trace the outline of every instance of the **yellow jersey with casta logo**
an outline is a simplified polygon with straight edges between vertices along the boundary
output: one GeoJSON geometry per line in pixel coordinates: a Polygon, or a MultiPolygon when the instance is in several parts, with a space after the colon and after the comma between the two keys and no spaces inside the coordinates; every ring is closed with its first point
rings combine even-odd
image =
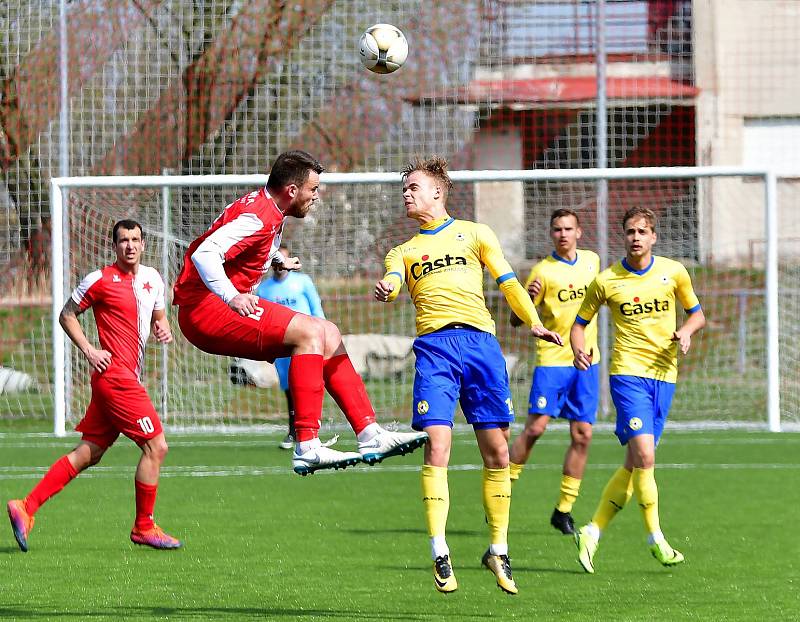
{"type": "Polygon", "coordinates": [[[541,323],[531,301],[504,256],[496,236],[487,225],[447,217],[422,225],[418,233],[408,241],[392,249],[386,256],[384,279],[395,285],[388,301],[394,300],[400,292],[402,284],[406,284],[416,309],[416,327],[418,335],[423,335],[437,330],[449,324],[462,323],[490,333],[495,334],[495,324],[486,306],[483,290],[483,268],[487,268],[508,301],[519,317],[529,325],[541,323]]]}
{"type": "Polygon", "coordinates": [[[700,309],[699,301],[693,289],[688,272],[682,263],[654,255],[648,268],[636,271],[624,259],[600,273],[589,287],[575,321],[586,325],[597,312],[602,304],[607,304],[611,312],[615,333],[610,375],[631,375],[674,383],[677,379],[677,364],[678,342],[671,339],[677,327],[677,303],[689,314],[700,309]]]}
{"type": "MultiPolygon", "coordinates": [[[[551,255],[534,265],[525,283],[525,289],[537,277],[542,285],[539,293],[534,299],[534,303],[538,308],[539,314],[545,327],[560,334],[564,343],[568,344],[572,325],[590,284],[599,273],[600,263],[598,254],[588,250],[578,249],[575,260],[571,262],[561,257],[554,251],[551,255]]],[[[573,366],[573,356],[571,348],[563,347],[541,340],[537,340],[537,354],[536,365],[544,367],[573,366]]],[[[597,340],[597,321],[593,320],[587,327],[585,334],[586,341],[585,352],[593,351],[593,361],[596,365],[601,360],[597,340]]]]}

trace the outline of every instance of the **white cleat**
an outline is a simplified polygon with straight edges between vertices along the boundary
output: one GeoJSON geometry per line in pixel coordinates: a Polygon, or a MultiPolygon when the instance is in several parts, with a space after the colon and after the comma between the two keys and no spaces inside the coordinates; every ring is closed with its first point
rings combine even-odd
{"type": "Polygon", "coordinates": [[[304,453],[299,455],[296,448],[293,453],[292,463],[294,472],[303,476],[314,473],[316,471],[326,469],[345,469],[346,467],[355,465],[363,461],[361,454],[354,452],[344,452],[335,450],[328,447],[339,437],[335,437],[332,441],[313,447],[304,453]]]}
{"type": "Polygon", "coordinates": [[[358,443],[358,448],[363,461],[370,465],[379,463],[388,457],[410,453],[425,444],[428,439],[427,433],[423,432],[402,433],[382,430],[370,440],[358,443]]]}

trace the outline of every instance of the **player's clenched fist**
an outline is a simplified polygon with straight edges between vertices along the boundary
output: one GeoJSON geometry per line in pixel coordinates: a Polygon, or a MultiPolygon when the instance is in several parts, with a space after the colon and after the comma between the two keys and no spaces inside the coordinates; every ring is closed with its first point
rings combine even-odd
{"type": "Polygon", "coordinates": [[[589,354],[581,350],[577,350],[575,353],[573,365],[578,369],[584,371],[588,370],[592,366],[593,353],[593,349],[590,349],[589,354]]]}
{"type": "Polygon", "coordinates": [[[112,354],[108,351],[103,349],[99,349],[89,346],[84,354],[93,369],[101,373],[107,370],[111,363],[112,359],[112,354]]]}
{"type": "Polygon", "coordinates": [[[171,343],[173,339],[170,327],[166,319],[154,320],[153,327],[153,333],[156,339],[159,343],[166,344],[171,343]]]}
{"type": "Polygon", "coordinates": [[[374,295],[377,300],[381,302],[387,302],[390,295],[393,292],[394,288],[393,284],[385,280],[379,280],[376,284],[375,288],[374,295]]]}
{"type": "Polygon", "coordinates": [[[228,302],[229,307],[242,317],[248,316],[254,313],[258,304],[259,299],[257,296],[250,294],[239,294],[228,302]]]}
{"type": "Polygon", "coordinates": [[[531,298],[536,298],[540,292],[542,288],[542,283],[539,277],[535,277],[527,286],[527,290],[531,298]]]}

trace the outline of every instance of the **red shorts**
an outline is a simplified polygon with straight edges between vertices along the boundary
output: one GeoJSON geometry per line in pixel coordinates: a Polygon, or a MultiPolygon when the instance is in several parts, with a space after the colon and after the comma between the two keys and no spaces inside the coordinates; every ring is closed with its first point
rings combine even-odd
{"type": "Polygon", "coordinates": [[[243,318],[234,311],[216,295],[210,293],[199,303],[179,306],[178,322],[184,336],[197,348],[211,354],[244,358],[271,362],[278,358],[291,355],[292,348],[283,343],[287,326],[297,313],[287,307],[260,298],[255,313],[243,318]]]}
{"type": "Polygon", "coordinates": [[[159,418],[145,389],[134,377],[94,373],[91,378],[92,396],[84,418],[76,425],[76,430],[82,433],[82,440],[107,448],[113,444],[121,433],[140,445],[162,433],[162,426],[159,418]]]}

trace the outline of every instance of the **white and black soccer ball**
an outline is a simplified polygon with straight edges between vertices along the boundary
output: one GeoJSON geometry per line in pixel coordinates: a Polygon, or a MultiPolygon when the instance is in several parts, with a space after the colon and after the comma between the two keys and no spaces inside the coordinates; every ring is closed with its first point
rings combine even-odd
{"type": "Polygon", "coordinates": [[[408,43],[403,33],[395,26],[388,24],[375,24],[366,30],[359,39],[359,51],[361,62],[366,68],[375,73],[386,74],[394,72],[404,64],[408,54],[408,43]]]}

